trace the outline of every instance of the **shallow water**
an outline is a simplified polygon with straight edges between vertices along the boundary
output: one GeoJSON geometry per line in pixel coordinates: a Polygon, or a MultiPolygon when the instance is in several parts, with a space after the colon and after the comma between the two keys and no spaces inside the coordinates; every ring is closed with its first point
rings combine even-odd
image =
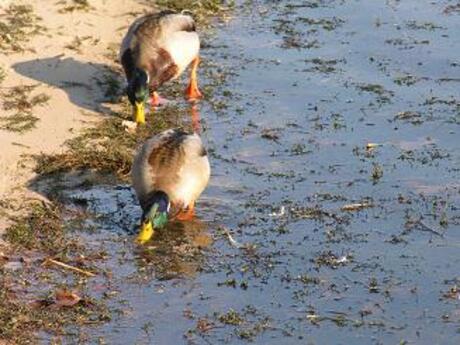
{"type": "Polygon", "coordinates": [[[69,193],[72,199],[87,202],[96,230],[84,235],[89,242],[108,250],[110,258],[101,268],[111,272],[110,279],[98,278],[92,282],[96,296],[111,295],[106,301],[114,312],[112,320],[100,327],[88,329],[84,339],[112,344],[204,344],[253,342],[257,344],[455,344],[459,343],[460,305],[456,290],[460,241],[460,139],[460,71],[459,10],[452,1],[360,1],[307,0],[283,2],[256,1],[238,5],[233,20],[222,25],[203,50],[203,60],[220,67],[212,71],[225,75],[213,102],[201,102],[202,134],[210,153],[213,179],[197,205],[198,220],[187,224],[173,224],[144,250],[131,243],[140,212],[129,186],[107,186],[69,193]],[[366,204],[361,210],[344,211],[341,207],[357,203],[366,204]],[[228,241],[228,232],[238,244],[228,241]]]}

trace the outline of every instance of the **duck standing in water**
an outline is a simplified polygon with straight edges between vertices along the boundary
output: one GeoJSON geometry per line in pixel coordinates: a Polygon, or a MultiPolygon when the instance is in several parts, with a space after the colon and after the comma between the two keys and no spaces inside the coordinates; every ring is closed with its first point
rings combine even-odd
{"type": "Polygon", "coordinates": [[[206,150],[203,145],[200,137],[196,134],[191,134],[179,129],[170,129],[152,137],[140,148],[134,160],[132,170],[132,183],[143,212],[140,232],[137,238],[138,242],[144,243],[152,237],[154,229],[164,227],[170,218],[181,220],[193,219],[195,202],[207,185],[210,177],[210,167],[206,150]]]}
{"type": "Polygon", "coordinates": [[[199,37],[195,29],[195,23],[192,17],[188,15],[171,11],[163,11],[155,14],[149,14],[137,19],[130,27],[122,42],[120,53],[120,60],[125,72],[128,83],[127,92],[129,100],[134,109],[134,118],[137,123],[145,123],[145,103],[151,96],[151,106],[157,106],[160,102],[160,97],[156,91],[163,83],[176,78],[192,63],[190,81],[186,91],[186,99],[195,100],[202,96],[198,88],[197,79],[197,69],[199,62],[199,52],[200,44],[199,37]]]}

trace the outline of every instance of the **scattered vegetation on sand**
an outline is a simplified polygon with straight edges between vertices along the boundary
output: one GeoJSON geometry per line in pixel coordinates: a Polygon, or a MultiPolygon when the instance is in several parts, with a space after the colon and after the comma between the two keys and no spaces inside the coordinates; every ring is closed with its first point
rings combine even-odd
{"type": "Polygon", "coordinates": [[[219,16],[223,17],[233,8],[234,4],[233,0],[228,1],[222,0],[199,0],[195,1],[183,0],[158,0],[153,2],[162,9],[169,9],[177,11],[188,11],[192,13],[196,21],[201,25],[210,25],[210,19],[219,16]]]}
{"type": "Polygon", "coordinates": [[[3,82],[6,77],[6,73],[4,69],[4,67],[3,69],[0,65],[0,85],[3,82]]]}
{"type": "Polygon", "coordinates": [[[12,4],[4,11],[4,15],[0,23],[0,48],[3,53],[20,52],[26,50],[25,45],[33,36],[44,33],[47,29],[45,27],[39,24],[41,22],[41,18],[35,14],[32,6],[28,5],[20,5],[12,4]]]}
{"type": "MultiPolygon", "coordinates": [[[[123,92],[119,76],[114,68],[110,68],[102,77],[96,79],[96,83],[101,87],[104,92],[107,102],[113,104],[113,116],[107,117],[92,128],[85,129],[80,135],[66,142],[68,150],[61,154],[56,155],[40,154],[34,157],[37,163],[36,172],[41,175],[50,175],[69,171],[90,169],[98,173],[114,175],[123,181],[127,181],[130,173],[133,155],[136,148],[148,138],[155,134],[172,127],[182,126],[191,131],[189,119],[194,116],[194,108],[187,104],[169,104],[153,110],[153,114],[147,114],[146,124],[138,127],[133,131],[125,127],[126,121],[132,121],[132,108],[123,92]]],[[[202,89],[205,99],[210,99],[214,89],[220,85],[225,77],[225,72],[215,73],[214,66],[209,66],[204,62],[203,73],[206,73],[210,81],[202,89]]],[[[167,84],[161,91],[162,95],[171,99],[179,99],[183,97],[183,82],[173,82],[167,84]]]]}
{"type": "Polygon", "coordinates": [[[152,135],[175,125],[175,120],[184,110],[176,106],[167,106],[155,112],[155,122],[147,118],[146,125],[139,128],[134,133],[126,130],[123,124],[123,120],[132,120],[129,115],[129,104],[125,102],[126,111],[118,116],[107,118],[100,122],[96,127],[87,129],[79,136],[66,142],[68,148],[67,152],[56,155],[41,154],[34,157],[37,161],[36,172],[45,175],[74,170],[91,169],[101,173],[114,174],[122,180],[127,180],[131,169],[133,154],[137,146],[152,135]]]}
{"type": "Polygon", "coordinates": [[[66,13],[78,11],[83,11],[87,12],[93,8],[90,4],[88,0],[62,0],[57,3],[58,5],[62,5],[63,7],[58,10],[59,13],[66,13]]]}
{"type": "Polygon", "coordinates": [[[33,114],[34,107],[47,105],[50,97],[43,93],[32,96],[30,95],[38,85],[23,85],[19,86],[16,86],[1,93],[3,104],[2,106],[5,111],[13,112],[11,115],[0,117],[0,129],[2,129],[22,133],[35,127],[36,123],[39,119],[33,114]]]}
{"type": "MultiPolygon", "coordinates": [[[[95,127],[84,130],[82,134],[66,142],[68,150],[64,153],[56,155],[42,154],[35,156],[37,162],[36,172],[41,175],[47,175],[74,170],[91,169],[101,173],[113,174],[122,180],[127,180],[130,172],[133,154],[137,146],[149,137],[166,129],[177,126],[178,118],[190,118],[189,106],[168,105],[154,111],[155,122],[147,118],[146,125],[138,128],[134,132],[128,130],[123,123],[127,120],[132,120],[131,113],[131,107],[125,96],[121,97],[122,92],[120,81],[118,77],[120,70],[112,67],[110,72],[97,80],[97,84],[105,90],[106,101],[115,104],[118,110],[113,112],[113,116],[103,120],[95,127]]],[[[183,0],[159,0],[153,4],[163,9],[170,9],[178,11],[190,11],[200,24],[210,24],[210,18],[225,15],[233,6],[233,1],[209,0],[202,0],[191,2],[183,0]]],[[[177,83],[169,83],[162,93],[173,98],[182,97],[182,87],[177,83]]],[[[116,49],[111,49],[108,56],[111,60],[115,60],[116,54],[116,49]]],[[[202,90],[206,99],[210,91],[205,86],[202,90]]],[[[210,79],[215,80],[218,76],[212,75],[210,79]]]]}
{"type": "Polygon", "coordinates": [[[75,36],[73,40],[68,44],[64,47],[70,50],[72,50],[78,53],[82,53],[82,49],[85,43],[87,44],[85,45],[91,45],[93,46],[98,44],[100,39],[96,39],[91,36],[75,36]]]}

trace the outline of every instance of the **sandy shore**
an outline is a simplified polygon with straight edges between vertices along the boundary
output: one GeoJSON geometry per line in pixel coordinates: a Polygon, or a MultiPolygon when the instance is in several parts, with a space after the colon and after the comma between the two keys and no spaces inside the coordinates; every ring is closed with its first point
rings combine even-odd
{"type": "MultiPolygon", "coordinates": [[[[29,155],[41,153],[57,153],[62,151],[64,142],[77,134],[79,130],[104,116],[106,110],[101,102],[104,95],[94,79],[102,75],[107,65],[115,65],[114,52],[134,15],[143,11],[144,7],[134,0],[94,0],[90,2],[93,8],[88,11],[61,12],[64,5],[53,1],[30,0],[13,2],[17,4],[31,4],[36,14],[42,18],[41,24],[48,30],[44,33],[34,36],[25,46],[27,51],[0,56],[0,66],[6,71],[6,77],[2,85],[3,92],[7,92],[10,88],[23,85],[37,85],[31,95],[43,93],[50,97],[48,104],[33,108],[33,115],[39,118],[35,128],[22,133],[0,130],[0,200],[18,200],[25,196],[40,197],[26,187],[28,182],[34,178],[33,167],[34,162],[29,155]],[[80,38],[81,45],[75,45],[77,36],[80,38]]],[[[0,2],[1,13],[8,7],[8,0],[0,2]]],[[[0,232],[4,229],[7,223],[4,217],[0,222],[0,232]]],[[[0,117],[12,114],[0,108],[0,117]]]]}

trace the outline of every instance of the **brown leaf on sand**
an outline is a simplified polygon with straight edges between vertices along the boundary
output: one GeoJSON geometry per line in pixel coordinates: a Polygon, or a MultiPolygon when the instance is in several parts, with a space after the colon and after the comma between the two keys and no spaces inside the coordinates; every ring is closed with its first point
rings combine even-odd
{"type": "Polygon", "coordinates": [[[76,294],[76,293],[63,289],[57,289],[55,293],[55,305],[59,307],[71,307],[75,305],[79,302],[81,301],[81,297],[76,294]]]}

